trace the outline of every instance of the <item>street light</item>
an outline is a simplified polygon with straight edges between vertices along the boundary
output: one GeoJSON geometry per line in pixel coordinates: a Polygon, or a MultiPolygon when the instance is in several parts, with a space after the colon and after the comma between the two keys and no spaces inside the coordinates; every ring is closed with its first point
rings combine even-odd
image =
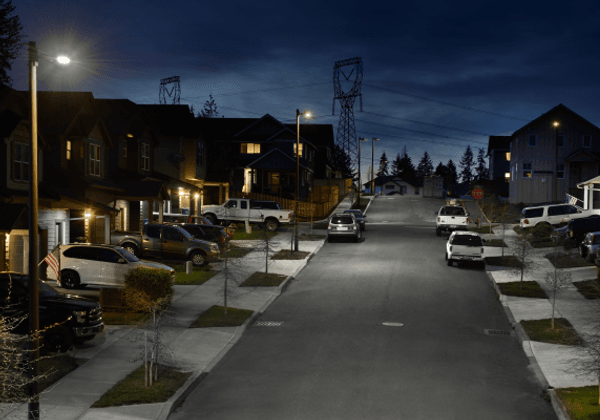
{"type": "Polygon", "coordinates": [[[361,190],[362,186],[361,171],[361,141],[368,141],[368,139],[360,137],[358,139],[359,148],[358,163],[358,202],[360,207],[361,190]]]}
{"type": "Polygon", "coordinates": [[[554,176],[554,189],[553,193],[554,197],[554,201],[557,202],[558,200],[558,190],[557,186],[558,182],[557,176],[558,154],[558,132],[559,122],[555,121],[553,124],[555,128],[555,155],[554,176]]]}
{"type": "Polygon", "coordinates": [[[374,141],[378,141],[381,140],[377,138],[373,138],[372,147],[372,157],[371,180],[372,186],[371,190],[371,194],[375,195],[375,189],[374,170],[374,141]]]}
{"type": "MultiPolygon", "coordinates": [[[[38,271],[38,261],[39,257],[38,248],[38,160],[37,134],[38,130],[37,123],[37,89],[36,68],[38,64],[38,52],[35,42],[29,42],[28,46],[29,58],[29,79],[30,113],[29,184],[29,259],[28,263],[29,279],[29,333],[32,338],[29,353],[29,372],[31,380],[28,387],[28,419],[33,420],[39,418],[39,389],[37,379],[39,375],[39,339],[38,334],[39,328],[38,271]]],[[[70,60],[66,57],[62,56],[56,59],[60,64],[68,64],[70,60]]]]}
{"type": "Polygon", "coordinates": [[[300,170],[299,172],[300,140],[299,130],[300,126],[300,117],[303,116],[306,118],[310,118],[311,116],[310,112],[306,111],[302,113],[297,109],[296,112],[296,126],[297,130],[296,147],[296,164],[297,162],[296,171],[296,196],[295,213],[294,236],[294,251],[298,251],[298,206],[300,198],[299,192],[299,188],[300,180],[299,176],[300,170]]]}

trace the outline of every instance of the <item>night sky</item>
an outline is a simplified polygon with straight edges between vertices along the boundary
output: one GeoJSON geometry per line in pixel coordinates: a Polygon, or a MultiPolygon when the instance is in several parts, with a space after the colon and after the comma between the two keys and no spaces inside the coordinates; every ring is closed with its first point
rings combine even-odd
{"type": "MultiPolygon", "coordinates": [[[[126,98],[140,104],[159,103],[160,78],[180,76],[181,104],[190,104],[198,112],[212,93],[222,117],[260,117],[268,113],[285,123],[294,123],[296,109],[311,111],[316,117],[307,122],[333,125],[336,133],[342,107],[336,102],[336,116],[332,116],[334,62],[339,60],[363,57],[363,113],[357,99],[354,108],[357,137],[380,138],[375,144],[375,167],[384,150],[390,163],[405,145],[415,167],[426,150],[435,165],[452,159],[457,166],[468,144],[477,156],[478,148],[487,148],[489,135],[508,135],[560,103],[600,127],[600,85],[599,81],[600,11],[595,1],[557,2],[409,1],[399,2],[315,1],[290,2],[274,1],[157,1],[13,0],[28,41],[36,41],[40,52],[51,56],[61,52],[73,58],[75,64],[61,70],[42,60],[38,69],[38,90],[91,91],[96,98],[126,98]]],[[[26,47],[21,57],[13,63],[13,89],[28,90],[26,47]]],[[[362,171],[371,163],[371,142],[363,143],[362,171]]]]}

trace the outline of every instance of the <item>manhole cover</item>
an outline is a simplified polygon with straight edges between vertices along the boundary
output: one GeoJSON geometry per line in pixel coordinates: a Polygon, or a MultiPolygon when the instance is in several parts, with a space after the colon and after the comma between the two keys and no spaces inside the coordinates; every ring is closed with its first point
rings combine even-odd
{"type": "Polygon", "coordinates": [[[255,323],[255,326],[274,327],[277,326],[281,326],[283,323],[283,321],[259,321],[255,323]]]}
{"type": "Polygon", "coordinates": [[[404,325],[402,323],[392,322],[384,322],[383,325],[386,326],[393,326],[397,327],[402,326],[404,325]]]}
{"type": "Polygon", "coordinates": [[[504,336],[502,337],[512,336],[514,335],[513,331],[500,330],[488,329],[484,329],[484,333],[488,335],[495,336],[504,336]]]}

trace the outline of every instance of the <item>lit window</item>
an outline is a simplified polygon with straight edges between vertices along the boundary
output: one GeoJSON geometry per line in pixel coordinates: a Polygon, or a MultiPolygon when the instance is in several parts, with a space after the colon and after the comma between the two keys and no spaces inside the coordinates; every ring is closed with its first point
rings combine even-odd
{"type": "Polygon", "coordinates": [[[505,157],[506,157],[506,161],[510,161],[511,155],[511,153],[510,152],[506,152],[505,157]]]}
{"type": "Polygon", "coordinates": [[[241,143],[241,153],[248,154],[260,154],[260,143],[241,143]]]}
{"type": "Polygon", "coordinates": [[[89,164],[89,174],[95,176],[100,176],[100,145],[90,144],[90,148],[89,161],[88,166],[89,164]]]}
{"type": "MultiPolygon", "coordinates": [[[[299,152],[301,158],[303,155],[303,145],[301,142],[299,145],[299,152]]],[[[294,157],[296,157],[296,143],[294,143],[294,157]]]]}
{"type": "Polygon", "coordinates": [[[142,170],[150,171],[150,167],[149,163],[150,159],[149,144],[145,143],[142,143],[141,153],[142,163],[142,170]]]}
{"type": "Polygon", "coordinates": [[[13,179],[16,181],[29,181],[29,145],[22,143],[13,142],[14,149],[13,154],[13,179]]]}
{"type": "Polygon", "coordinates": [[[71,159],[71,152],[72,148],[71,141],[67,140],[66,143],[66,159],[69,160],[71,159]]]}
{"type": "Polygon", "coordinates": [[[522,176],[522,178],[531,178],[532,176],[532,163],[523,163],[522,176]]]}
{"type": "Polygon", "coordinates": [[[510,172],[506,172],[504,175],[505,180],[509,180],[511,175],[510,172]]]}

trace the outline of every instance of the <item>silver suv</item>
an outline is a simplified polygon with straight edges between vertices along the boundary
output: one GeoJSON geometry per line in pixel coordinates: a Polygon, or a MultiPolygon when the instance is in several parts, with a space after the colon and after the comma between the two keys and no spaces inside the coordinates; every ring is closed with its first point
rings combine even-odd
{"type": "Polygon", "coordinates": [[[333,238],[338,237],[351,238],[355,242],[359,242],[362,237],[360,226],[353,213],[344,213],[342,214],[335,214],[330,217],[327,232],[327,241],[331,242],[333,238]]]}

